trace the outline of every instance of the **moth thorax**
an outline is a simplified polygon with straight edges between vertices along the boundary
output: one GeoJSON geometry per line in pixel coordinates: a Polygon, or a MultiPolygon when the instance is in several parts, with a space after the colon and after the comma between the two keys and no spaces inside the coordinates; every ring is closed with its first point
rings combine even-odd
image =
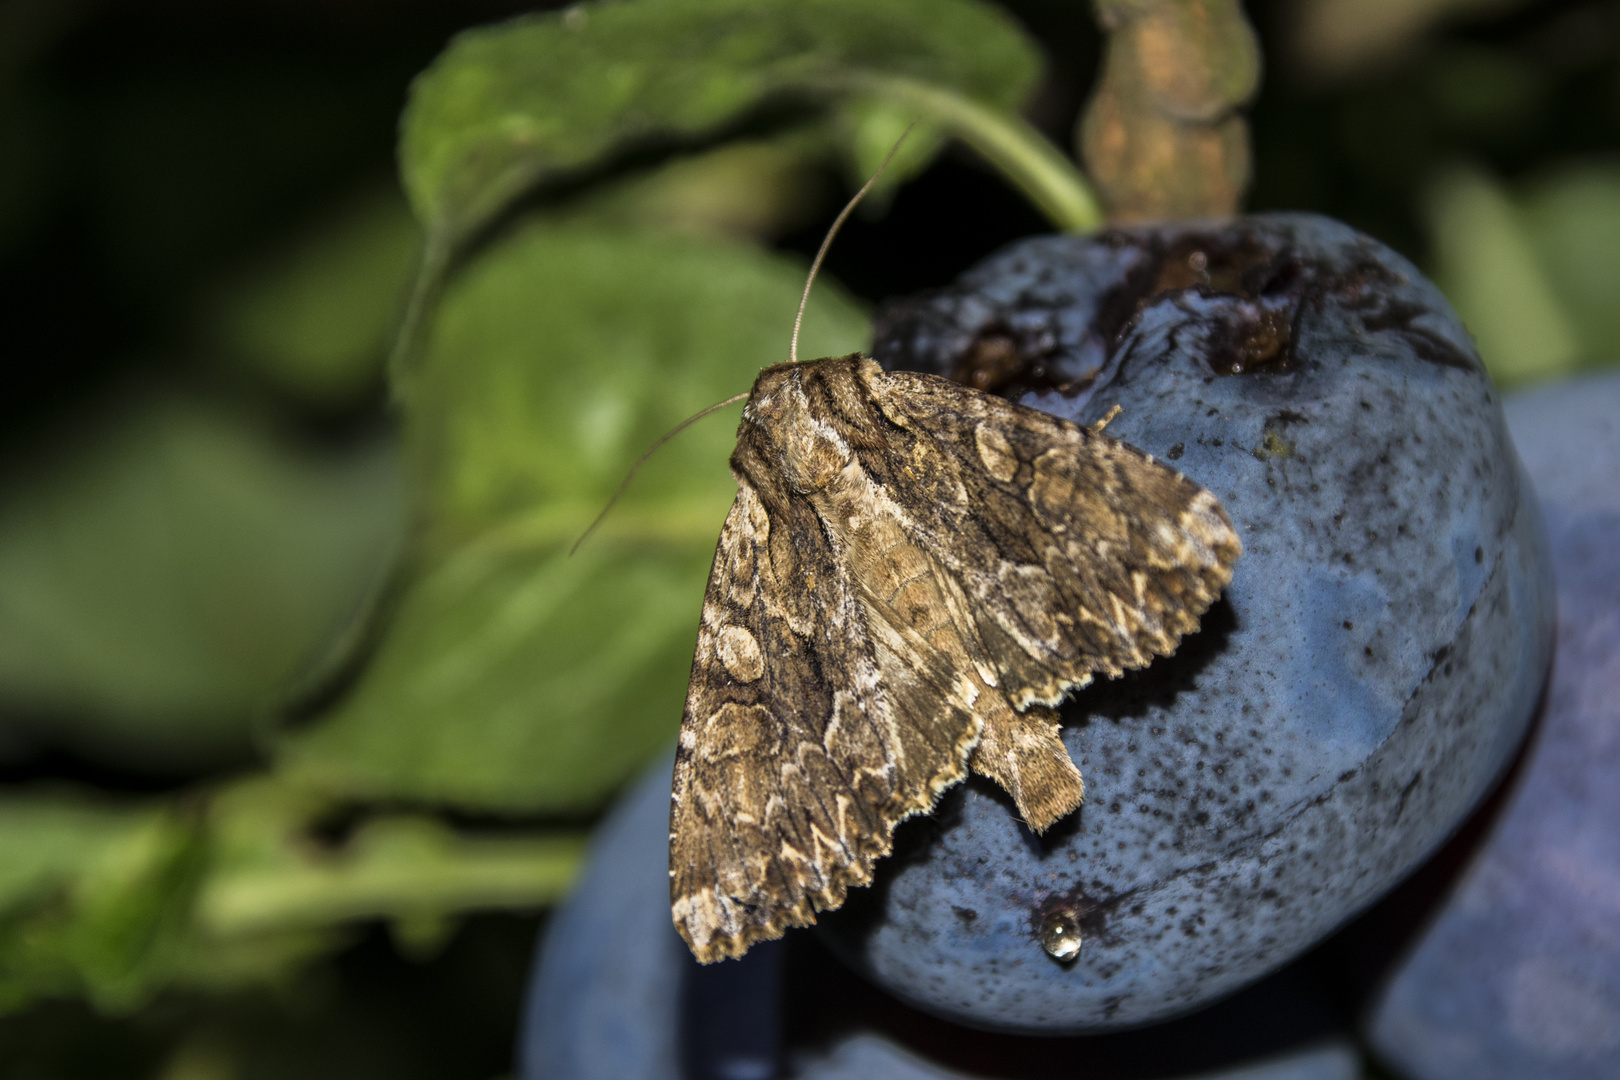
{"type": "Polygon", "coordinates": [[[853,461],[851,449],[828,416],[820,415],[799,386],[790,384],[772,394],[774,418],[767,420],[762,414],[759,426],[770,442],[783,476],[794,489],[806,493],[819,492],[832,485],[853,461]]]}

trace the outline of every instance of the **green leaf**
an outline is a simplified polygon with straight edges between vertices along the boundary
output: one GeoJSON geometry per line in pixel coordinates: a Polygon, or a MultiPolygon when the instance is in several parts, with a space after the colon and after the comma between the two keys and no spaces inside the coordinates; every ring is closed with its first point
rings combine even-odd
{"type": "MultiPolygon", "coordinates": [[[[498,811],[561,812],[592,808],[675,734],[706,576],[721,522],[735,489],[726,467],[733,425],[719,416],[685,432],[654,455],[600,530],[572,559],[566,551],[642,451],[684,417],[747,388],[760,367],[784,358],[804,269],[798,262],[729,244],[537,223],[488,252],[450,291],[421,371],[405,393],[410,448],[427,490],[418,568],[375,659],[333,715],[285,744],[283,762],[292,775],[349,796],[435,800],[498,811]]],[[[823,278],[806,317],[805,355],[850,352],[864,345],[867,320],[823,278]]]]}
{"type": "Polygon", "coordinates": [[[346,925],[365,918],[391,918],[417,950],[438,944],[462,912],[495,908],[534,908],[553,902],[570,886],[582,859],[585,838],[578,833],[470,833],[422,816],[387,814],[360,821],[342,844],[317,839],[311,828],[336,808],[326,799],[273,777],[258,776],[189,799],[185,813],[156,803],[116,805],[62,792],[34,792],[0,798],[0,1013],[44,997],[86,996],[105,1011],[128,1012],[169,986],[229,989],[282,982],[342,941],[346,925]]]}
{"type": "Polygon", "coordinates": [[[1571,319],[1541,263],[1519,210],[1507,192],[1489,175],[1471,168],[1456,167],[1439,174],[1430,184],[1425,207],[1433,254],[1432,274],[1475,338],[1486,366],[1499,385],[1511,385],[1570,371],[1576,364],[1579,346],[1571,319]]]}
{"type": "Polygon", "coordinates": [[[476,229],[529,187],[587,169],[638,146],[713,138],[770,102],[824,99],[850,92],[853,78],[899,76],[926,81],[1009,112],[1021,104],[1040,69],[1039,55],[1009,16],[987,4],[953,0],[646,0],[615,4],[588,4],[463,33],[417,81],[402,123],[401,168],[408,197],[431,232],[456,240],[476,229]]]}
{"type": "Polygon", "coordinates": [[[7,909],[50,894],[73,880],[87,866],[95,864],[140,826],[141,819],[118,809],[57,794],[0,799],[0,909],[7,909]]]}
{"type": "Polygon", "coordinates": [[[1475,337],[1487,366],[1499,385],[1520,385],[1620,361],[1620,311],[1613,299],[1620,290],[1620,170],[1609,164],[1582,162],[1545,172],[1528,184],[1510,190],[1482,171],[1456,166],[1431,181],[1426,207],[1435,277],[1475,337]]]}
{"type": "Polygon", "coordinates": [[[916,111],[897,102],[874,97],[849,100],[840,111],[839,117],[848,151],[851,184],[858,189],[870,177],[874,176],[893,150],[888,167],[869,191],[862,208],[867,214],[883,212],[900,186],[926,168],[945,143],[945,136],[935,125],[916,123],[916,111]]]}
{"type": "Polygon", "coordinates": [[[307,957],[303,943],[330,944],[333,929],[356,919],[386,917],[405,927],[449,928],[455,915],[475,909],[540,907],[556,900],[573,881],[584,851],[584,837],[578,833],[477,835],[420,815],[387,814],[360,821],[341,844],[316,840],[310,828],[334,808],[318,795],[270,776],[236,782],[215,795],[207,817],[214,851],[210,871],[199,890],[192,947],[188,952],[186,975],[191,982],[239,982],[283,971],[307,957]]]}
{"type": "Polygon", "coordinates": [[[206,931],[217,936],[261,934],[268,930],[325,926],[361,918],[434,918],[475,909],[543,907],[559,898],[574,880],[585,846],[582,835],[469,837],[428,816],[388,815],[365,823],[340,852],[309,854],[251,868],[237,867],[210,880],[202,895],[199,913],[206,931]]]}
{"type": "Polygon", "coordinates": [[[0,803],[0,859],[9,869],[0,882],[0,1009],[11,1009],[46,995],[85,994],[105,1009],[126,1010],[141,1003],[169,978],[181,945],[192,898],[204,864],[203,844],[196,828],[161,808],[100,806],[53,795],[13,797],[0,803]]]}
{"type": "Polygon", "coordinates": [[[420,229],[400,195],[392,189],[371,194],[316,223],[292,243],[259,261],[230,284],[212,306],[208,319],[211,337],[225,355],[278,388],[315,405],[347,405],[379,383],[390,338],[403,305],[421,243],[420,229]]]}
{"type": "Polygon", "coordinates": [[[386,569],[401,522],[401,490],[394,450],[384,443],[341,454],[316,453],[288,443],[245,415],[185,397],[148,397],[118,404],[57,439],[59,445],[11,485],[0,505],[0,699],[13,711],[50,719],[48,738],[124,766],[199,767],[244,753],[252,720],[351,617],[386,569]]]}
{"type": "Polygon", "coordinates": [[[990,160],[1060,228],[1090,231],[1102,223],[1100,208],[1074,164],[1015,112],[1040,70],[1040,55],[1005,11],[974,0],[633,0],[621,3],[587,4],[463,33],[416,82],[401,125],[401,181],[427,233],[422,259],[390,361],[396,378],[408,377],[425,317],[463,243],[537,185],[582,178],[643,152],[718,140],[750,120],[774,116],[798,125],[807,105],[832,111],[831,127],[853,137],[856,162],[870,158],[873,132],[893,130],[896,111],[925,124],[898,175],[916,168],[916,155],[938,149],[941,133],[961,139],[990,160]],[[888,103],[890,116],[859,110],[861,101],[888,103]]]}
{"type": "Polygon", "coordinates": [[[656,169],[600,185],[557,210],[559,218],[614,227],[744,240],[770,240],[810,223],[819,206],[826,187],[816,165],[827,153],[827,139],[810,128],[769,139],[734,141],[700,153],[676,156],[656,169]]]}
{"type": "Polygon", "coordinates": [[[1522,201],[1525,225],[1532,243],[1555,291],[1573,322],[1583,361],[1612,362],[1620,359],[1620,268],[1620,169],[1612,164],[1585,163],[1568,166],[1541,177],[1525,191],[1522,201]]]}

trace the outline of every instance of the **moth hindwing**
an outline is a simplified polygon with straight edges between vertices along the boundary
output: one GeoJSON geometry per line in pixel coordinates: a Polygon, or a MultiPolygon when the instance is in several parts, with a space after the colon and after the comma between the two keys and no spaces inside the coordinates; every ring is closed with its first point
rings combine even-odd
{"type": "Polygon", "coordinates": [[[849,888],[868,884],[899,820],[930,810],[941,793],[973,770],[1002,784],[1037,832],[1076,808],[1084,795],[1080,773],[1060,740],[1054,707],[1068,690],[1170,654],[1228,582],[1242,544],[1214,496],[1141,452],[1080,425],[930,375],[884,371],[868,358],[849,356],[766,368],[749,394],[731,463],[739,494],[723,528],[707,589],[674,772],[670,850],[672,910],[677,929],[703,963],[731,957],[841,905],[849,888]]]}

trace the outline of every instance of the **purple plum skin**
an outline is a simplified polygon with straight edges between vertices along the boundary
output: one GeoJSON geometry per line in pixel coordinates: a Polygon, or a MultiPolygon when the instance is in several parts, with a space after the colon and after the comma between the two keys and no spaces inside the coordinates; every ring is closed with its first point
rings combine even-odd
{"type": "MultiPolygon", "coordinates": [[[[1491,388],[1461,327],[1434,288],[1389,249],[1326,219],[1292,214],[1201,226],[1027,241],[993,257],[945,293],[890,309],[875,351],[883,362],[974,378],[1029,403],[1087,423],[1122,405],[1108,433],[1169,461],[1223,500],[1247,547],[1229,591],[1175,656],[1124,679],[1087,688],[1065,709],[1065,742],[1087,776],[1087,805],[1041,839],[1029,834],[999,788],[973,780],[949,793],[935,815],[906,824],[877,881],[814,931],[885,991],[959,1025],[1047,1035],[1111,1031],[1175,1016],[1238,990],[1291,960],[1391,887],[1457,826],[1520,745],[1550,658],[1553,592],[1541,520],[1491,388]],[[1076,919],[1086,937],[1078,959],[1061,965],[1041,951],[1041,921],[1058,911],[1076,919]],[[1202,251],[1209,276],[1191,283],[1175,263],[1202,251]]],[[[547,926],[519,1050],[523,1076],[663,1080],[678,1077],[694,964],[669,925],[666,867],[668,763],[653,769],[604,824],[580,887],[547,926]]],[[[788,1070],[826,1080],[874,1072],[839,1064],[892,1053],[880,1035],[853,1031],[788,1070]]],[[[946,1067],[910,1061],[881,1075],[953,1076],[946,1067]]]]}
{"type": "Polygon", "coordinates": [[[905,825],[873,888],[817,927],[842,956],[887,991],[954,1022],[1008,1032],[1079,1033],[1152,1023],[1204,1005],[1287,963],[1379,897],[1448,836],[1500,774],[1521,741],[1548,668],[1553,593],[1539,513],[1507,433],[1498,398],[1445,299],[1407,262],[1375,241],[1320,216],[1282,215],[1020,243],[982,264],[949,290],[887,313],[874,353],[888,363],[967,375],[987,347],[1007,391],[1027,403],[1089,424],[1121,405],[1107,433],[1166,460],[1220,497],[1246,547],[1225,597],[1174,655],[1124,679],[1083,689],[1064,708],[1064,741],[1086,777],[1086,804],[1042,838],[1029,833],[1000,789],[976,779],[948,793],[934,815],[905,825]],[[1086,939],[1077,959],[1059,964],[1041,950],[1041,928],[1057,911],[1078,922],[1086,939]],[[1098,374],[1077,392],[1041,388],[1091,368],[1098,374]],[[1031,358],[1007,376],[1007,354],[1031,358]]]}
{"type": "MultiPolygon", "coordinates": [[[[698,1080],[777,1076],[799,1080],[956,1080],[997,1075],[980,1052],[969,1062],[954,1062],[948,1049],[897,1040],[891,1024],[863,1012],[853,1025],[803,1045],[785,1039],[774,1054],[763,1054],[744,1014],[761,1005],[786,1012],[793,996],[769,985],[769,978],[817,980],[819,964],[838,965],[820,949],[801,952],[787,968],[764,954],[782,941],[757,947],[740,960],[700,969],[675,932],[669,918],[666,860],[670,759],[651,767],[599,828],[583,877],[568,900],[553,914],[538,949],[518,1046],[519,1074],[524,1080],[698,1080]],[[765,978],[752,994],[746,987],[730,1001],[693,1002],[694,981],[729,971],[734,976],[765,978]],[[710,1040],[708,1069],[691,1067],[690,1045],[705,1026],[710,1040]],[[708,1007],[713,1015],[694,1018],[697,1007],[708,1007]]],[[[1246,1002],[1230,1001],[1191,1027],[1151,1028],[1127,1050],[1088,1039],[1016,1039],[1040,1061],[1086,1061],[1095,1080],[1357,1080],[1361,1074],[1359,1053],[1330,1020],[1327,1003],[1313,999],[1309,981],[1284,980],[1246,1002]]],[[[989,1056],[1001,1061],[1005,1040],[989,1056]]]]}
{"type": "Polygon", "coordinates": [[[526,1080],[682,1080],[677,1032],[682,980],[693,961],[675,931],[670,916],[668,874],[668,829],[670,780],[673,757],[653,766],[598,827],[584,872],[568,900],[553,913],[542,937],[524,1011],[518,1050],[520,1074],[526,1080]]]}
{"type": "Polygon", "coordinates": [[[1620,407],[1620,373],[1559,384],[1510,399],[1506,409],[1513,435],[1542,500],[1558,589],[1558,652],[1539,730],[1493,831],[1370,1011],[1368,1038],[1378,1052],[1415,1080],[1596,1080],[1620,1077],[1620,776],[1620,407]]]}

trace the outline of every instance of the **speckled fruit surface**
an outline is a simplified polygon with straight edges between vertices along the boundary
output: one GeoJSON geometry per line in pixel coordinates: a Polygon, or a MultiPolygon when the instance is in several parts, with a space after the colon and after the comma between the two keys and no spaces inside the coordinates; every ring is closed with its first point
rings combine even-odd
{"type": "Polygon", "coordinates": [[[1510,400],[1506,411],[1517,443],[1543,501],[1558,587],[1558,652],[1539,731],[1491,836],[1371,1010],[1368,1033],[1377,1051],[1415,1080],[1606,1080],[1620,1073],[1620,647],[1620,373],[1535,390],[1510,400]]]}
{"type": "Polygon", "coordinates": [[[802,931],[755,948],[742,959],[700,968],[670,925],[666,860],[670,760],[649,769],[598,830],[584,875],[567,901],[553,914],[539,947],[518,1047],[519,1075],[526,1080],[946,1080],[1072,1075],[1074,1062],[1084,1062],[1087,1080],[1355,1080],[1361,1073],[1359,1056],[1311,975],[1290,968],[1190,1018],[1136,1032],[1065,1039],[992,1035],[928,1019],[861,984],[802,931]]]}
{"type": "Polygon", "coordinates": [[[988,261],[949,291],[889,308],[877,344],[882,361],[944,372],[1086,422],[1121,404],[1109,432],[1170,461],[1222,498],[1248,548],[1227,595],[1175,656],[1120,681],[1085,689],[1066,710],[1065,741],[1088,778],[1086,807],[1041,839],[1027,833],[999,789],[973,781],[950,793],[935,815],[907,823],[877,882],[811,932],[752,950],[743,960],[699,969],[669,925],[666,836],[669,763],[656,767],[604,823],[580,887],[549,923],[527,1011],[520,1057],[525,1078],[844,1077],[1047,1075],[1045,1047],[1107,1078],[1224,1075],[1300,1080],[1353,1075],[1359,1064],[1295,964],[1271,975],[1392,885],[1457,825],[1520,745],[1550,658],[1553,597],[1544,531],[1497,402],[1464,333],[1435,290],[1390,251],[1328,220],[1294,215],[1183,229],[1027,241],[988,261]],[[1042,950],[1043,933],[1059,923],[1082,936],[1080,955],[1063,965],[1042,950]],[[882,989],[852,980],[816,941],[822,940],[882,989]]]}
{"type": "Polygon", "coordinates": [[[1551,655],[1552,589],[1540,519],[1490,383],[1446,301],[1411,265],[1381,245],[1325,218],[1294,215],[1015,244],[942,293],[889,308],[873,351],[884,364],[935,370],[1087,423],[1121,405],[1108,433],[1167,460],[1220,497],[1247,548],[1225,597],[1175,655],[1129,677],[1083,690],[1065,707],[1065,742],[1087,779],[1082,811],[1037,839],[997,788],[974,780],[949,793],[933,816],[908,822],[875,884],[818,927],[837,951],[886,990],[957,1023],[1009,1031],[1084,1032],[1153,1022],[1207,1003],[1286,963],[1380,895],[1446,837],[1495,779],[1523,737],[1551,655]],[[1069,964],[1048,957],[1040,939],[1058,923],[1079,931],[1085,944],[1069,964]]]}

